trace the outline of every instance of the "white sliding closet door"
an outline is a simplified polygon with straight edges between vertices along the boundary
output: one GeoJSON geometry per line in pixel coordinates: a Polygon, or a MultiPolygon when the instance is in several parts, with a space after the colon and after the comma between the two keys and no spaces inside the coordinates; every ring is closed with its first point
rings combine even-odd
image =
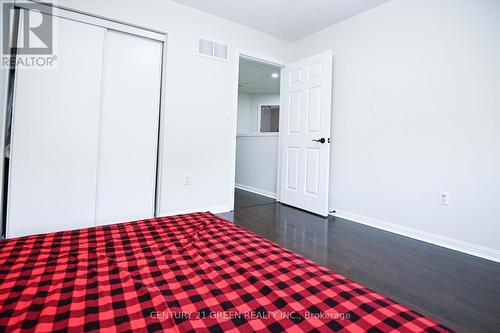
{"type": "Polygon", "coordinates": [[[101,116],[96,207],[96,225],[108,224],[154,217],[157,153],[161,74],[162,50],[163,44],[158,41],[116,31],[108,30],[106,38],[102,92],[101,116]]]}
{"type": "Polygon", "coordinates": [[[11,237],[93,226],[95,219],[95,203],[98,147],[100,88],[103,47],[105,29],[61,18],[54,17],[58,24],[57,45],[57,69],[18,69],[16,73],[15,101],[12,124],[11,157],[9,176],[8,208],[7,219],[7,237],[11,237]]]}

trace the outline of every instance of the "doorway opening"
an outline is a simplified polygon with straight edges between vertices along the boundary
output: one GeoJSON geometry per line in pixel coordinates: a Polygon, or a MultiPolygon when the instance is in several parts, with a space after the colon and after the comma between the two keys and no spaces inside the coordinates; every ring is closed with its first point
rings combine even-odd
{"type": "Polygon", "coordinates": [[[280,117],[280,88],[281,66],[252,58],[241,56],[239,60],[238,101],[237,115],[235,187],[241,189],[276,199],[278,188],[277,180],[278,176],[280,117]]]}

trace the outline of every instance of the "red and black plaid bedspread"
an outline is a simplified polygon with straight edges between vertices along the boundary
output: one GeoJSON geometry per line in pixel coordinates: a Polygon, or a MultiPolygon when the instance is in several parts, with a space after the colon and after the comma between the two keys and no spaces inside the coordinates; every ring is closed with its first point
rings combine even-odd
{"type": "Polygon", "coordinates": [[[334,331],[357,332],[445,332],[446,328],[354,282],[296,254],[209,213],[200,213],[71,231],[24,237],[0,242],[0,332],[26,330],[41,332],[89,331],[122,332],[132,331],[213,332],[252,332],[256,331],[289,332],[317,332],[334,331]]]}

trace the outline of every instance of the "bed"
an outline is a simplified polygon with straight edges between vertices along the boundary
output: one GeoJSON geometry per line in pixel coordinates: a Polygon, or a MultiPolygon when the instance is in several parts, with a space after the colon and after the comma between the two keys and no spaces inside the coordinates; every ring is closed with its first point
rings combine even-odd
{"type": "Polygon", "coordinates": [[[204,332],[320,332],[333,331],[356,332],[449,332],[446,327],[276,244],[209,213],[195,213],[92,228],[23,237],[0,241],[0,331],[7,332],[23,330],[41,332],[92,331],[121,332],[139,331],[204,332]]]}

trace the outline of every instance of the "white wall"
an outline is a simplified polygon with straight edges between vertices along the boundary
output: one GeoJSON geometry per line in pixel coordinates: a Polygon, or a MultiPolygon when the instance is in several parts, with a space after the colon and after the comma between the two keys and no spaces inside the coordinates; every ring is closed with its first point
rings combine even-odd
{"type": "Polygon", "coordinates": [[[241,188],[246,189],[265,195],[276,197],[277,179],[278,149],[279,137],[277,133],[263,133],[261,134],[237,135],[236,164],[236,186],[241,188]]]}
{"type": "Polygon", "coordinates": [[[392,223],[392,228],[416,233],[467,248],[500,258],[500,0],[394,0],[301,40],[294,45],[297,59],[328,49],[334,51],[333,144],[331,195],[331,206],[340,213],[355,219],[380,223],[392,223]],[[452,204],[443,207],[437,204],[438,190],[450,191],[452,204]]]}
{"type": "Polygon", "coordinates": [[[259,105],[263,104],[274,105],[280,105],[280,94],[251,94],[240,91],[238,96],[238,118],[236,156],[236,186],[247,189],[269,196],[276,196],[277,178],[278,150],[279,137],[277,133],[258,133],[259,129],[258,119],[259,105]]]}
{"type": "Polygon", "coordinates": [[[232,205],[233,164],[235,160],[236,119],[224,119],[226,114],[234,114],[237,107],[237,48],[287,61],[292,53],[297,59],[328,49],[334,50],[333,146],[331,206],[354,217],[377,219],[397,226],[492,249],[498,256],[500,227],[500,156],[497,152],[500,140],[500,2],[495,0],[394,0],[292,44],[242,26],[167,0],[85,0],[58,0],[59,5],[167,32],[169,37],[165,102],[166,106],[161,207],[161,214],[217,207],[225,211],[232,205]],[[194,49],[198,35],[229,43],[230,62],[223,62],[196,56],[194,49]],[[451,206],[436,205],[439,189],[451,192],[451,206]],[[182,185],[186,174],[191,176],[192,186],[182,185]]]}
{"type": "Polygon", "coordinates": [[[251,122],[252,117],[251,100],[252,96],[251,94],[239,91],[238,94],[238,98],[237,121],[237,133],[246,133],[255,132],[255,129],[251,127],[252,123],[251,122]]]}
{"type": "Polygon", "coordinates": [[[168,33],[168,51],[165,101],[166,105],[162,179],[161,184],[161,214],[208,209],[223,211],[232,209],[234,175],[237,96],[238,59],[237,48],[265,56],[288,61],[292,45],[287,42],[169,0],[105,0],[59,0],[58,5],[85,12],[162,31],[168,33]],[[200,36],[227,43],[229,47],[229,62],[220,61],[198,56],[194,53],[198,36],[200,36]],[[190,175],[191,185],[184,185],[184,175],[190,175]],[[224,119],[227,114],[231,115],[232,119],[224,119]]]}
{"type": "Polygon", "coordinates": [[[251,94],[239,91],[238,97],[238,122],[237,133],[254,133],[259,131],[258,117],[259,107],[261,105],[280,105],[280,93],[260,94],[251,94]]]}

